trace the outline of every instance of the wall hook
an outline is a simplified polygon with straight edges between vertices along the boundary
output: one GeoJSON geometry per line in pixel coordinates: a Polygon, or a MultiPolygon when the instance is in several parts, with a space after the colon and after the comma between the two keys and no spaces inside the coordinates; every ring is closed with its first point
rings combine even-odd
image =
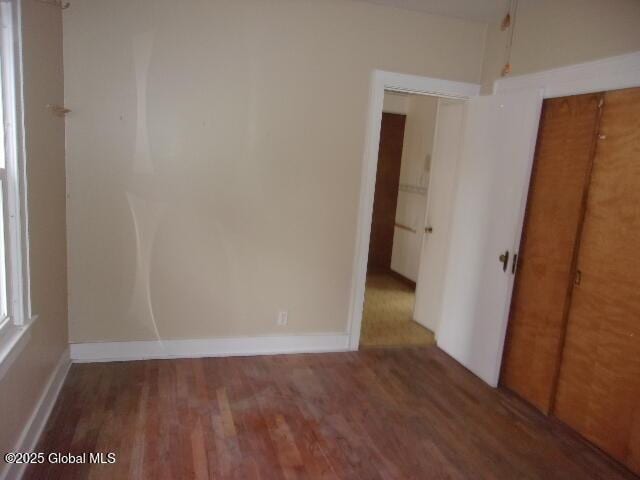
{"type": "Polygon", "coordinates": [[[71,112],[71,110],[65,107],[60,105],[49,104],[45,106],[48,109],[55,115],[59,117],[64,117],[67,113],[71,112]]]}
{"type": "Polygon", "coordinates": [[[68,2],[64,2],[61,0],[35,0],[41,3],[47,4],[52,6],[56,6],[64,10],[70,7],[70,3],[68,2]]]}

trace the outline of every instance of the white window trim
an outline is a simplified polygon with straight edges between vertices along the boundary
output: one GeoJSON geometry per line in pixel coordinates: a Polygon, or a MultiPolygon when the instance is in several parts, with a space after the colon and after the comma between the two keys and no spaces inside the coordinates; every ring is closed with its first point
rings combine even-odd
{"type": "Polygon", "coordinates": [[[7,308],[10,321],[0,329],[0,366],[6,369],[5,360],[10,360],[12,351],[27,337],[25,333],[34,320],[31,310],[28,239],[27,198],[23,108],[20,3],[16,0],[0,0],[0,34],[2,38],[2,84],[5,142],[6,185],[7,189],[6,195],[8,222],[5,226],[8,232],[6,249],[10,252],[7,261],[7,308]]]}

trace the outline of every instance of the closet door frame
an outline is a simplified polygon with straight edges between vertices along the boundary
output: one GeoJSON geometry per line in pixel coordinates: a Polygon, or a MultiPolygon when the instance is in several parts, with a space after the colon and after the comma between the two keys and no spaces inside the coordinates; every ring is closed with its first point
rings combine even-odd
{"type": "MultiPolygon", "coordinates": [[[[640,87],[640,51],[627,54],[609,57],[593,61],[532,73],[502,78],[495,81],[493,85],[493,94],[500,93],[518,91],[525,89],[538,88],[542,90],[543,99],[553,98],[631,88],[640,87]]],[[[586,206],[593,165],[595,150],[593,151],[590,163],[584,196],[582,201],[579,226],[576,237],[571,269],[575,276],[579,250],[579,245],[586,212],[586,206]]],[[[549,412],[553,412],[560,371],[562,352],[560,360],[556,366],[549,412]]],[[[568,317],[573,289],[568,287],[568,297],[565,304],[563,336],[560,344],[564,346],[568,317]]]]}
{"type": "MultiPolygon", "coordinates": [[[[601,60],[554,69],[536,73],[499,79],[495,82],[493,88],[494,93],[516,91],[527,88],[537,87],[543,89],[543,99],[553,98],[592,93],[606,92],[640,87],[640,51],[633,53],[607,58],[601,60]]],[[[556,401],[566,340],[567,340],[569,316],[573,298],[573,285],[569,285],[568,290],[568,297],[565,304],[563,331],[561,341],[562,348],[559,361],[556,368],[549,411],[552,415],[556,408],[556,401]]],[[[579,227],[577,233],[571,269],[575,278],[580,251],[580,244],[586,218],[590,184],[592,180],[595,161],[595,148],[590,163],[586,187],[581,207],[579,227]]],[[[599,113],[601,122],[602,108],[599,113]]],[[[593,141],[597,142],[597,134],[593,141]]]]}
{"type": "Polygon", "coordinates": [[[526,89],[539,88],[543,90],[544,99],[613,90],[640,87],[640,51],[632,53],[610,57],[598,60],[532,73],[502,78],[495,81],[493,85],[493,94],[526,89]]]}

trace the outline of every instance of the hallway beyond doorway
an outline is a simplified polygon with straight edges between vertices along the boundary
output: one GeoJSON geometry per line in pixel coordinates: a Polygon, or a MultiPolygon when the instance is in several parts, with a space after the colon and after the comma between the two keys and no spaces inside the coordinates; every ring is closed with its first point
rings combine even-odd
{"type": "Polygon", "coordinates": [[[369,273],[367,277],[365,295],[365,301],[360,345],[366,347],[401,346],[427,346],[434,343],[433,333],[413,320],[413,311],[415,300],[415,290],[405,282],[388,273],[369,273]]]}

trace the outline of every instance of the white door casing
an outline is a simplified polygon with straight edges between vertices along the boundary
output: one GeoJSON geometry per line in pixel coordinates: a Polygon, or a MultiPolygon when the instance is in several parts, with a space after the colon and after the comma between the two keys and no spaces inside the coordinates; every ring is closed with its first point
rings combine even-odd
{"type": "Polygon", "coordinates": [[[367,265],[373,206],[383,101],[385,90],[450,98],[465,99],[479,94],[480,86],[475,84],[375,70],[371,78],[369,101],[361,179],[357,227],[354,249],[354,256],[348,325],[347,330],[349,334],[349,348],[356,351],[359,347],[365,288],[367,265]]]}

